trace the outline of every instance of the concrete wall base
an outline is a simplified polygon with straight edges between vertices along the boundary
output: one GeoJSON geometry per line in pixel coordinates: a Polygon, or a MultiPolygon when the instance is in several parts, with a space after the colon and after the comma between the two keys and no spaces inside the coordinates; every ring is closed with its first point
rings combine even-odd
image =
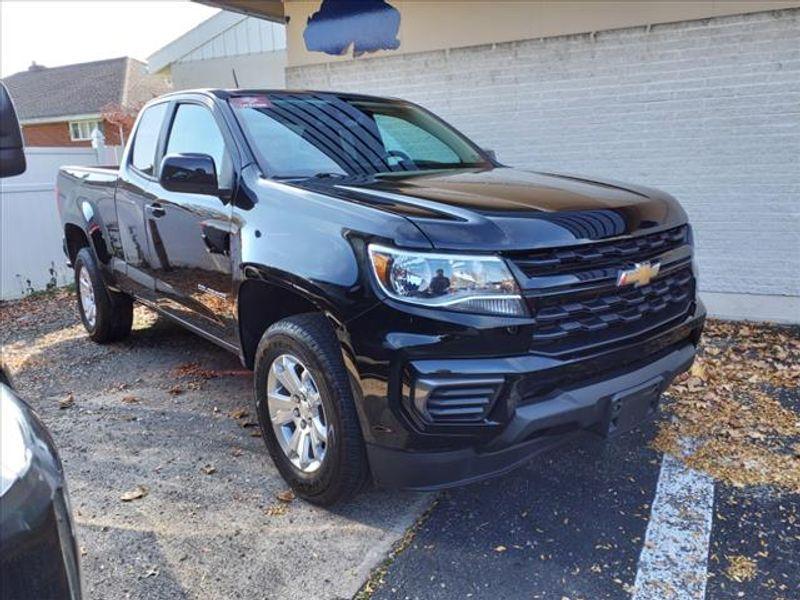
{"type": "Polygon", "coordinates": [[[765,295],[711,292],[700,292],[701,297],[707,308],[710,316],[717,318],[729,320],[739,320],[760,321],[780,323],[800,324],[800,298],[793,296],[765,295]]]}

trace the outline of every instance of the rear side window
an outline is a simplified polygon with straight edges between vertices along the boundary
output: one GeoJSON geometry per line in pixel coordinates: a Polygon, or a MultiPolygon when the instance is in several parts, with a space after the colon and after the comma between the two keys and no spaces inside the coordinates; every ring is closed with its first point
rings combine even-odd
{"type": "Polygon", "coordinates": [[[198,153],[208,155],[213,158],[217,172],[222,171],[225,164],[225,143],[221,132],[211,112],[205,107],[195,104],[182,104],[178,107],[172,124],[166,154],[187,153],[198,153]]]}
{"type": "Polygon", "coordinates": [[[156,149],[160,130],[168,104],[162,103],[147,108],[142,114],[133,143],[132,164],[138,171],[148,175],[153,175],[156,149]]]}

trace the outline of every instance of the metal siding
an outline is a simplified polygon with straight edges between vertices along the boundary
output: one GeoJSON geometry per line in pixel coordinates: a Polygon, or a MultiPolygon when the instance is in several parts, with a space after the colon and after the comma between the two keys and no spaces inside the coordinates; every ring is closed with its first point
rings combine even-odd
{"type": "Polygon", "coordinates": [[[262,21],[252,18],[247,18],[239,22],[197,47],[176,62],[188,62],[262,53],[285,49],[286,40],[285,29],[283,25],[262,21]]]}

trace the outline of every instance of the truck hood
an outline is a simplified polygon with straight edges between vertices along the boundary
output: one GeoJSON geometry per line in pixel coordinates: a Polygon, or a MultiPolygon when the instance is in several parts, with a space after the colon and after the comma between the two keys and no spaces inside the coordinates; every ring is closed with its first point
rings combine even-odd
{"type": "Polygon", "coordinates": [[[414,223],[427,237],[435,248],[453,250],[518,250],[571,244],[638,233],[656,231],[686,223],[686,214],[671,195],[650,188],[565,174],[544,173],[499,167],[491,169],[382,174],[377,176],[313,178],[292,182],[297,186],[404,216],[414,223]]]}

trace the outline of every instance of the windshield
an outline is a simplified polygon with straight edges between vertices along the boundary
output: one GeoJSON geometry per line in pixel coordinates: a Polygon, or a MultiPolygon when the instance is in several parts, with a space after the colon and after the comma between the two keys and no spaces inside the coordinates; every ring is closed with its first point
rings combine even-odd
{"type": "Polygon", "coordinates": [[[272,93],[230,98],[230,102],[254,149],[265,162],[271,176],[279,178],[352,176],[439,169],[486,167],[490,164],[462,135],[426,111],[404,102],[375,99],[359,99],[327,94],[272,93]]]}

